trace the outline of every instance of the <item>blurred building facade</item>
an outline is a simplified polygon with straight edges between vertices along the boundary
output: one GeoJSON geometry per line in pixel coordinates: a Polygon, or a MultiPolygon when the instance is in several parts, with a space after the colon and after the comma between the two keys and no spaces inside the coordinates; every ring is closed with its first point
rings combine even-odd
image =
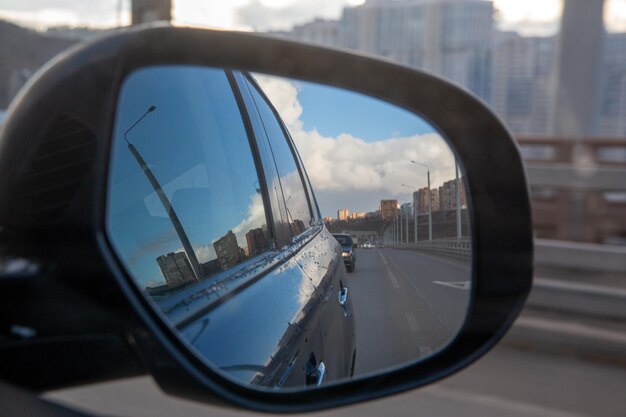
{"type": "Polygon", "coordinates": [[[131,20],[133,25],[158,21],[171,21],[172,0],[131,0],[131,20]]]}
{"type": "Polygon", "coordinates": [[[398,211],[399,205],[397,199],[388,199],[386,200],[381,200],[380,203],[380,210],[379,208],[380,215],[383,220],[390,220],[394,219],[398,217],[398,211]]]}
{"type": "Polygon", "coordinates": [[[353,49],[382,56],[410,66],[432,72],[464,86],[490,105],[516,135],[543,136],[552,134],[568,136],[556,128],[560,120],[567,122],[563,102],[579,101],[585,107],[579,110],[591,114],[590,119],[585,121],[587,135],[611,137],[626,136],[626,33],[605,33],[600,18],[603,0],[567,0],[571,11],[565,16],[564,25],[576,28],[583,24],[590,29],[582,34],[566,32],[564,36],[529,37],[496,29],[493,2],[486,0],[368,0],[363,5],[345,8],[339,20],[317,20],[296,26],[292,31],[275,33],[298,40],[353,49]],[[594,82],[586,82],[585,91],[580,90],[580,82],[568,81],[578,86],[573,96],[565,100],[556,92],[573,89],[565,85],[573,67],[594,66],[597,72],[586,76],[594,82]],[[588,48],[594,56],[585,56],[580,49],[580,36],[588,38],[588,48]],[[601,65],[580,65],[577,60],[600,60],[601,65]]]}
{"type": "Polygon", "coordinates": [[[386,57],[413,67],[420,68],[440,74],[468,88],[488,103],[491,99],[491,90],[493,19],[493,6],[491,2],[480,0],[413,0],[379,1],[368,0],[363,5],[344,8],[341,18],[337,21],[317,19],[309,23],[295,26],[291,32],[284,32],[280,34],[302,41],[345,47],[386,57]]]}

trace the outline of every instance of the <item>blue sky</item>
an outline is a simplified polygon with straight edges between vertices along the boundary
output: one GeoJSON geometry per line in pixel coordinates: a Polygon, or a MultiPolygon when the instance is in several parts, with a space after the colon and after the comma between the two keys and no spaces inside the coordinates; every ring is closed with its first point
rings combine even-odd
{"type": "Polygon", "coordinates": [[[299,91],[298,99],[303,109],[300,119],[305,130],[311,130],[315,129],[322,135],[335,137],[343,133],[349,133],[368,142],[380,141],[395,137],[410,136],[416,134],[434,133],[432,126],[412,113],[408,112],[388,103],[360,94],[332,87],[303,82],[293,82],[299,91]]]}

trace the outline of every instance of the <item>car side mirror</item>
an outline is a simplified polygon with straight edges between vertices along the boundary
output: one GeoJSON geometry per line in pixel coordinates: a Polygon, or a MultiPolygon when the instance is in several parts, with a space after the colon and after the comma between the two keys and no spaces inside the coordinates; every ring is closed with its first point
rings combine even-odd
{"type": "MultiPolygon", "coordinates": [[[[487,106],[470,93],[435,76],[371,57],[252,34],[164,26],[125,31],[71,50],[46,67],[12,104],[0,137],[0,265],[18,259],[28,266],[16,279],[0,279],[0,316],[7,328],[17,324],[32,330],[26,340],[0,341],[6,365],[0,371],[2,380],[37,390],[150,372],[165,392],[207,402],[227,402],[255,410],[286,412],[318,410],[394,394],[431,383],[465,368],[495,346],[519,314],[531,287],[533,247],[528,189],[521,157],[509,132],[487,106]],[[342,196],[350,203],[361,201],[334,185],[349,177],[375,184],[367,169],[344,176],[330,156],[306,159],[328,143],[315,128],[296,133],[300,119],[286,120],[290,110],[272,90],[327,92],[314,87],[338,89],[344,103],[369,103],[372,120],[356,117],[353,126],[383,124],[396,113],[385,133],[407,126],[407,135],[390,136],[384,145],[364,141],[362,158],[402,145],[367,167],[386,180],[371,212],[360,211],[349,221],[323,221],[328,213],[320,196],[342,196]],[[375,304],[378,294],[355,276],[370,260],[385,268],[386,286],[403,305],[431,306],[455,291],[459,301],[444,311],[451,321],[431,311],[439,339],[428,343],[419,312],[401,313],[414,340],[406,345],[407,357],[359,369],[359,330],[366,334],[367,326],[359,325],[357,298],[375,304]],[[456,255],[464,278],[420,276],[432,291],[425,296],[414,280],[418,270],[431,272],[426,259],[456,255]],[[358,260],[343,255],[336,235],[351,234],[372,243],[358,253],[358,260]],[[328,335],[345,334],[345,343],[328,335]],[[409,192],[400,187],[413,178],[409,192]]],[[[339,99],[328,120],[338,124],[339,99]]],[[[345,135],[344,143],[357,143],[355,135],[345,135]]]]}

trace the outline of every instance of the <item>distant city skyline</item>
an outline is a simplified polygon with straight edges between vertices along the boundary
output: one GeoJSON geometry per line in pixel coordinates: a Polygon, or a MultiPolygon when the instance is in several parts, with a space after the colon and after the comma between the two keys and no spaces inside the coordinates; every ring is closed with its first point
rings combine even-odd
{"type": "MultiPolygon", "coordinates": [[[[568,77],[557,76],[559,68],[569,69],[580,65],[556,66],[557,44],[556,30],[533,33],[520,32],[539,36],[520,36],[514,22],[558,22],[561,6],[559,0],[533,0],[522,2],[475,0],[447,0],[345,1],[334,4],[336,11],[327,16],[322,13],[326,2],[307,15],[304,10],[309,6],[307,0],[296,7],[287,0],[276,2],[263,1],[255,6],[243,0],[229,6],[228,11],[244,21],[254,18],[245,14],[258,6],[271,16],[282,11],[291,23],[287,31],[275,33],[301,40],[351,48],[383,56],[411,66],[438,74],[471,90],[493,108],[515,135],[538,136],[557,135],[570,132],[556,127],[573,125],[559,115],[564,109],[554,91],[564,91],[553,84],[555,79],[563,80],[568,77]],[[301,18],[287,12],[296,8],[301,18]]],[[[602,64],[596,66],[596,83],[573,81],[574,85],[585,85],[587,90],[578,94],[582,97],[593,95],[593,112],[581,107],[578,113],[587,115],[586,127],[579,129],[591,136],[613,137],[626,136],[626,33],[610,33],[597,43],[600,47],[587,48],[602,58],[602,64]]],[[[52,15],[63,16],[62,10],[70,4],[74,5],[78,14],[83,10],[72,0],[49,2],[43,7],[43,2],[33,0],[20,2],[5,2],[0,10],[0,17],[19,20],[30,12],[42,19],[52,15]]],[[[611,31],[626,30],[626,0],[605,0],[604,14],[605,26],[611,31]]],[[[36,68],[18,68],[8,75],[9,97],[23,85],[36,68]]],[[[175,22],[195,7],[207,11],[209,6],[198,6],[184,0],[174,2],[173,13],[175,22]]],[[[80,36],[68,30],[51,30],[55,36],[88,38],[94,35],[79,30],[80,36]]],[[[92,8],[105,15],[113,0],[101,0],[92,8]]],[[[373,132],[354,130],[353,135],[366,139],[365,134],[377,135],[373,132]]],[[[123,15],[130,5],[121,2],[115,10],[123,15]]],[[[265,30],[280,29],[280,25],[263,28],[252,25],[246,29],[265,30]]],[[[325,135],[336,136],[336,132],[319,131],[325,135]]],[[[308,113],[304,113],[302,119],[306,125],[308,113]]],[[[573,100],[582,104],[586,100],[573,100]]]]}
{"type": "MultiPolygon", "coordinates": [[[[190,0],[174,0],[172,12],[175,23],[243,30],[289,30],[295,25],[302,24],[315,18],[338,19],[344,7],[363,5],[364,0],[239,0],[207,3],[190,0]]],[[[108,28],[130,24],[130,0],[96,0],[88,2],[77,0],[5,0],[0,7],[0,18],[41,30],[57,26],[108,28]]],[[[558,28],[558,19],[561,9],[561,0],[493,0],[494,5],[498,12],[498,24],[501,29],[517,31],[525,35],[543,35],[554,34],[558,28]]],[[[626,30],[626,2],[622,0],[607,0],[604,16],[608,29],[613,32],[626,30]]]]}
{"type": "MultiPolygon", "coordinates": [[[[364,0],[313,1],[265,0],[258,2],[243,0],[215,2],[209,5],[191,0],[173,0],[173,21],[183,24],[203,25],[248,30],[284,30],[316,17],[329,18],[338,18],[344,6],[353,6],[363,4],[364,0]],[[258,27],[259,23],[251,15],[253,11],[269,20],[269,27],[258,27]]],[[[0,18],[22,23],[28,26],[41,29],[57,26],[77,26],[110,27],[130,24],[130,1],[108,0],[98,0],[87,2],[76,0],[6,0],[0,7],[0,18]]],[[[508,25],[514,25],[523,22],[543,23],[555,20],[558,13],[558,0],[528,0],[521,7],[518,0],[496,0],[501,20],[508,25]]]]}
{"type": "MultiPolygon", "coordinates": [[[[417,208],[417,214],[424,214],[428,213],[428,188],[424,187],[412,192],[413,200],[407,201],[396,199],[390,199],[380,198],[378,207],[371,208],[363,210],[353,210],[349,207],[345,207],[337,209],[337,217],[324,216],[326,221],[343,220],[351,220],[379,216],[384,219],[397,217],[397,213],[405,207],[409,207],[412,215],[414,215],[417,208]]],[[[439,186],[433,186],[431,189],[431,207],[433,211],[456,209],[456,179],[451,179],[444,182],[439,186]]],[[[461,207],[466,209],[467,205],[465,186],[463,178],[458,178],[461,185],[459,197],[461,207]]]]}
{"type": "MultiPolygon", "coordinates": [[[[577,137],[581,136],[620,137],[626,135],[626,33],[604,33],[602,27],[602,3],[583,0],[570,0],[564,33],[566,38],[554,35],[528,37],[496,27],[497,11],[491,2],[474,0],[456,1],[409,1],[391,2],[379,1],[345,9],[338,20],[314,20],[274,34],[302,41],[339,46],[385,57],[415,68],[434,73],[467,88],[487,103],[505,122],[515,135],[577,137]],[[577,111],[574,121],[567,118],[575,102],[577,111]],[[583,78],[573,78],[573,68],[588,75],[583,78]],[[580,34],[579,25],[586,29],[580,34]],[[585,41],[593,38],[593,45],[585,41]]],[[[605,0],[605,26],[607,26],[606,11],[612,7],[609,0],[605,0]]]]}

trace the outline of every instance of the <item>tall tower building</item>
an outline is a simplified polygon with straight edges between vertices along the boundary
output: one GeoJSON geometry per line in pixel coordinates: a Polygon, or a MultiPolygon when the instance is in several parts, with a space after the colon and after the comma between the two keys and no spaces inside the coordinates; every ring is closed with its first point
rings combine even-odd
{"type": "Polygon", "coordinates": [[[598,63],[602,62],[605,33],[603,21],[603,12],[604,0],[565,0],[561,23],[560,33],[558,37],[556,65],[552,82],[552,91],[553,95],[551,117],[551,134],[558,136],[576,139],[591,135],[595,131],[598,115],[600,67],[598,63]]]}
{"type": "Polygon", "coordinates": [[[255,228],[257,229],[252,229],[246,234],[247,248],[248,252],[248,256],[253,256],[260,253],[264,252],[269,249],[270,246],[267,238],[266,233],[262,228],[255,228]]]}
{"type": "Polygon", "coordinates": [[[383,220],[388,220],[397,219],[398,215],[399,204],[397,199],[391,199],[387,200],[381,200],[380,205],[380,214],[383,220]]]}
{"type": "Polygon", "coordinates": [[[168,286],[171,287],[177,287],[192,282],[196,281],[191,265],[184,251],[176,253],[170,253],[157,257],[157,262],[160,268],[168,286]]]}
{"type": "Polygon", "coordinates": [[[495,35],[492,98],[492,107],[506,122],[507,126],[517,135],[547,135],[549,130],[548,114],[551,108],[549,87],[555,62],[555,36],[547,37],[527,37],[511,32],[500,32],[495,35]]]}
{"type": "Polygon", "coordinates": [[[436,73],[452,80],[468,88],[487,102],[491,100],[492,43],[493,37],[493,5],[491,1],[477,0],[404,0],[390,1],[368,0],[363,5],[345,8],[339,24],[339,38],[342,46],[383,56],[408,65],[436,73]]]}
{"type": "Polygon", "coordinates": [[[419,214],[420,214],[420,195],[419,191],[415,191],[412,195],[413,199],[413,215],[416,216],[419,214]]]}
{"type": "Polygon", "coordinates": [[[599,136],[603,136],[622,137],[626,136],[626,33],[610,33],[607,37],[604,53],[604,61],[602,79],[600,90],[601,96],[597,134],[599,136]]]}
{"type": "Polygon", "coordinates": [[[226,234],[214,242],[213,245],[222,270],[230,269],[241,261],[241,254],[235,234],[229,230],[226,234]]]}
{"type": "MultiPolygon", "coordinates": [[[[603,61],[604,40],[606,36],[603,21],[604,0],[565,0],[561,23],[561,28],[557,43],[557,55],[552,88],[551,134],[575,140],[572,154],[574,163],[585,163],[590,160],[587,154],[588,150],[582,146],[582,140],[596,132],[599,115],[600,65],[603,61]]],[[[583,233],[585,204],[583,192],[572,192],[571,211],[572,239],[582,239],[583,233]]]]}

